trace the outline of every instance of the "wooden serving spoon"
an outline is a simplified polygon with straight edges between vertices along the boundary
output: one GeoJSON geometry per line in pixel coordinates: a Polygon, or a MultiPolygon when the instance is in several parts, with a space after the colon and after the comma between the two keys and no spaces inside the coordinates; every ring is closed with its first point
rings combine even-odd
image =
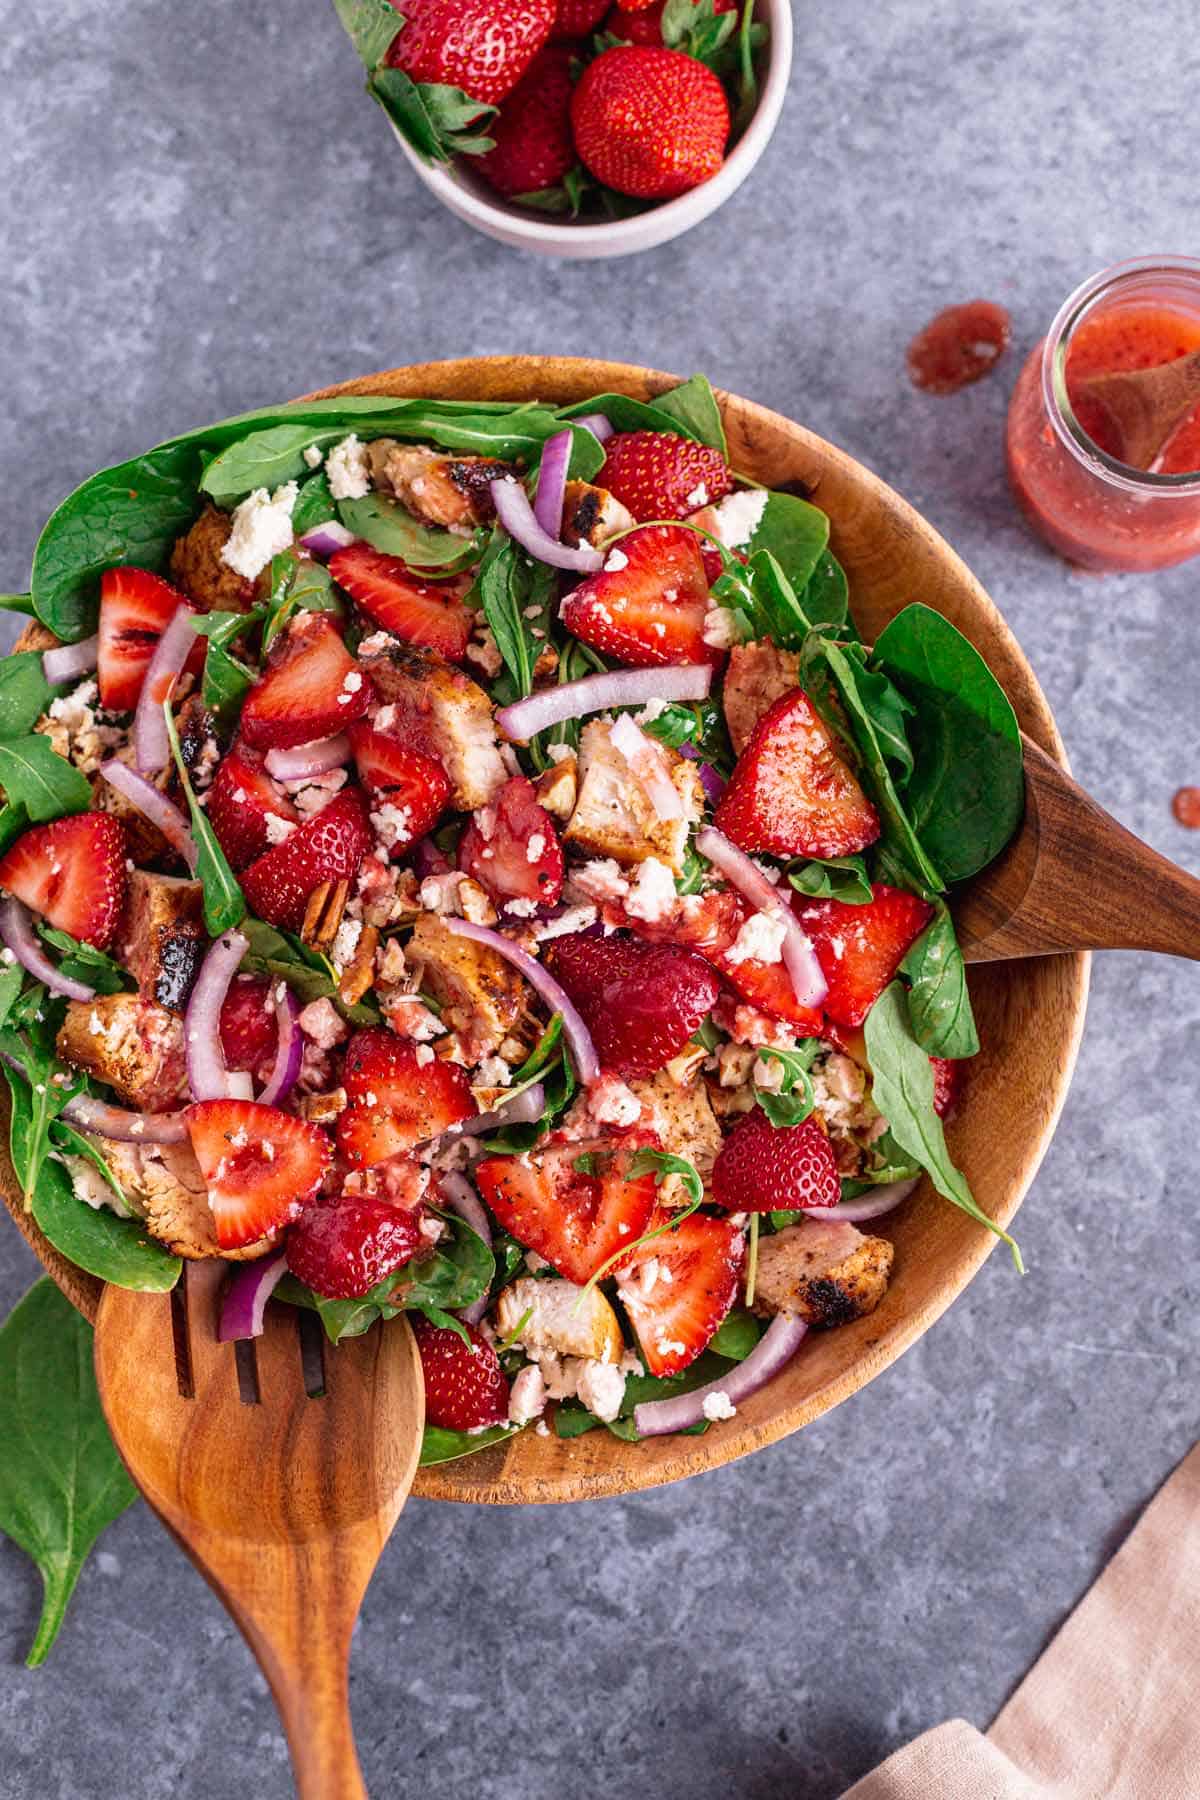
{"type": "Polygon", "coordinates": [[[1121,442],[1121,460],[1132,468],[1149,471],[1177,428],[1200,403],[1200,349],[1167,363],[1141,370],[1093,375],[1077,381],[1077,391],[1099,404],[1119,430],[1121,442]]]}
{"type": "Polygon", "coordinates": [[[1027,802],[1022,828],[994,863],[975,877],[953,906],[965,960],[982,962],[1096,949],[1144,949],[1200,961],[1200,881],[1156,852],[1124,828],[1083,791],[1059,765],[1027,737],[1023,739],[1027,802]]]}
{"type": "Polygon", "coordinates": [[[106,1287],[95,1325],[95,1364],[104,1413],[121,1456],[143,1495],[209,1582],[245,1636],[271,1688],[286,1730],[300,1800],[366,1800],[349,1712],[348,1671],[351,1634],[368,1581],[407,1497],[417,1466],[424,1420],[424,1389],[415,1339],[401,1316],[341,1345],[324,1359],[319,1335],[307,1335],[297,1321],[320,1328],[315,1315],[269,1305],[263,1336],[239,1346],[217,1341],[217,1302],[223,1264],[190,1263],[175,1294],[159,1296],[106,1287]]]}

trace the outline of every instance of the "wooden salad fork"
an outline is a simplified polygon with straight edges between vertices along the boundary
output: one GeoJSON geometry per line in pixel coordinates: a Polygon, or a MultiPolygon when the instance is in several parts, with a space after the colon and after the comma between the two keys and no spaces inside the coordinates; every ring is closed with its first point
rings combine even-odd
{"type": "Polygon", "coordinates": [[[1028,738],[1023,738],[1026,797],[1024,823],[1004,852],[972,881],[953,906],[965,961],[983,962],[1097,949],[1145,950],[1200,960],[1200,881],[1147,846],[1102,809],[1053,759],[1028,738]]]}
{"type": "Polygon", "coordinates": [[[351,1635],[365,1590],[415,1477],[424,1421],[424,1389],[415,1339],[402,1317],[344,1342],[326,1357],[316,1314],[268,1304],[264,1334],[239,1346],[217,1340],[217,1305],[224,1266],[214,1262],[189,1264],[175,1294],[159,1296],[106,1287],[96,1320],[95,1361],[101,1402],[117,1448],[141,1492],[217,1593],[244,1635],[268,1680],[286,1730],[300,1800],[366,1800],[349,1711],[348,1672],[351,1635]]]}

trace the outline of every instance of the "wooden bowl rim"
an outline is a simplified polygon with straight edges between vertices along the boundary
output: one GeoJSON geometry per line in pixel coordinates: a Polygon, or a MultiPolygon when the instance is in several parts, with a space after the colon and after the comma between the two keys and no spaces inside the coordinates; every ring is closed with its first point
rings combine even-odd
{"type": "MultiPolygon", "coordinates": [[[[968,1236],[934,1294],[904,1314],[882,1343],[796,1404],[782,1407],[761,1425],[733,1420],[714,1433],[657,1441],[676,1447],[670,1461],[650,1463],[636,1444],[620,1445],[622,1454],[609,1470],[558,1475],[531,1492],[528,1483],[504,1476],[505,1444],[477,1453],[470,1459],[477,1476],[485,1463],[494,1465],[494,1477],[466,1490],[446,1474],[456,1463],[419,1469],[412,1492],[421,1498],[493,1504],[555,1503],[620,1495],[661,1486],[729,1464],[798,1430],[863,1388],[919,1339],[962,1292],[997,1245],[997,1237],[981,1228],[968,1236]]],[[[721,410],[732,403],[750,419],[786,433],[899,514],[909,531],[929,543],[970,602],[975,621],[1020,669],[1027,687],[1023,699],[1023,728],[1066,769],[1069,765],[1065,747],[1040,684],[999,609],[957,553],[907,501],[866,467],[805,427],[755,402],[717,388],[721,410]]],[[[424,383],[440,394],[450,381],[470,396],[472,378],[495,377],[484,385],[498,393],[510,378],[525,399],[531,390],[550,400],[569,374],[571,387],[585,370],[589,392],[664,392],[683,378],[632,364],[580,357],[488,356],[441,360],[393,368],[330,386],[300,398],[310,399],[365,392],[420,396],[424,383]]],[[[995,1218],[1003,1227],[1009,1225],[1037,1173],[1056,1128],[1072,1078],[1084,1026],[1091,957],[1082,951],[1057,960],[1069,970],[1067,1033],[1058,1081],[1040,1131],[1032,1135],[1021,1169],[995,1218]]],[[[6,1118],[0,1118],[0,1191],[17,1226],[47,1272],[77,1308],[93,1322],[103,1284],[68,1262],[45,1238],[23,1207],[7,1150],[6,1118]]]]}

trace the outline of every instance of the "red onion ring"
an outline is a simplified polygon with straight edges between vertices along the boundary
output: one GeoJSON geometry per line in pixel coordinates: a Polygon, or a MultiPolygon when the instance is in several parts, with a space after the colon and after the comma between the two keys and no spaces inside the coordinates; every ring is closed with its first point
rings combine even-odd
{"type": "Polygon", "coordinates": [[[346,765],[352,752],[348,734],[341,733],[323,740],[316,740],[288,749],[271,748],[266,752],[265,761],[267,772],[278,780],[294,780],[317,775],[346,765]]]}
{"type": "Polygon", "coordinates": [[[531,985],[551,1010],[562,1014],[564,1035],[570,1047],[579,1079],[588,1086],[600,1075],[599,1059],[586,1025],[564,989],[537,960],[499,932],[463,919],[447,916],[443,922],[451,932],[486,945],[513,965],[531,985]]]}
{"type": "Polygon", "coordinates": [[[42,983],[52,992],[74,1000],[86,1001],[95,998],[95,988],[62,976],[56,966],[42,951],[34,930],[31,912],[16,897],[8,897],[0,907],[0,937],[24,969],[42,983]]]}
{"type": "Polygon", "coordinates": [[[546,531],[538,521],[525,489],[515,478],[509,476],[490,482],[489,489],[499,520],[511,537],[534,559],[554,567],[586,573],[598,572],[603,564],[603,554],[585,543],[573,548],[564,545],[546,531]]]}
{"type": "Polygon", "coordinates": [[[535,1082],[508,1101],[502,1103],[496,1108],[450,1127],[442,1136],[476,1136],[502,1125],[535,1122],[541,1118],[545,1105],[544,1083],[535,1082]]]}
{"type": "Polygon", "coordinates": [[[240,932],[226,932],[211,945],[202,963],[185,1013],[184,1032],[188,1079],[194,1101],[203,1101],[230,1097],[230,1074],[226,1065],[220,1035],[221,1010],[230,984],[250,944],[240,932]]]}
{"type": "Polygon", "coordinates": [[[712,685],[713,669],[709,664],[689,664],[642,669],[626,668],[587,676],[536,692],[496,712],[496,723],[513,742],[525,742],[547,727],[594,712],[627,705],[642,705],[651,700],[677,701],[706,699],[712,685]]]}
{"type": "Polygon", "coordinates": [[[147,778],[115,757],[100,766],[99,773],[108,783],[158,828],[168,843],[180,853],[192,873],[197,868],[198,850],[187,819],[180,809],[154,786],[147,778]]]}
{"type": "Polygon", "coordinates": [[[259,1103],[265,1105],[280,1105],[290,1093],[299,1075],[303,1056],[303,1035],[299,1026],[300,1006],[296,997],[284,982],[277,984],[274,1004],[279,1033],[277,1054],[269,1079],[258,1097],[259,1103]]]}
{"type": "Polygon", "coordinates": [[[808,1329],[806,1321],[780,1313],[773,1320],[756,1347],[744,1360],[710,1383],[689,1393],[662,1400],[643,1403],[634,1409],[634,1424],[640,1438],[685,1431],[704,1419],[704,1401],[710,1395],[721,1392],[734,1406],[747,1399],[783,1369],[796,1353],[808,1329]]]}
{"type": "Polygon", "coordinates": [[[601,413],[592,413],[573,419],[573,424],[588,429],[602,444],[613,435],[615,428],[607,417],[601,413]]]}
{"type": "Polygon", "coordinates": [[[90,1095],[81,1094],[70,1100],[64,1108],[62,1116],[80,1129],[102,1135],[115,1141],[134,1143],[177,1144],[189,1141],[183,1110],[159,1114],[141,1114],[103,1102],[90,1095]]]}
{"type": "Polygon", "coordinates": [[[186,605],[181,603],[162,633],[144,678],[135,713],[133,734],[137,769],[144,775],[154,775],[169,765],[170,748],[162,706],[168,698],[196,641],[196,634],[191,623],[196,614],[186,605]]]}
{"type": "Polygon", "coordinates": [[[337,521],[328,521],[311,529],[300,537],[299,542],[312,556],[320,560],[326,560],[340,550],[360,541],[358,537],[345,526],[337,521]]]}
{"type": "Polygon", "coordinates": [[[266,1256],[238,1267],[222,1299],[217,1334],[219,1341],[226,1342],[257,1337],[263,1332],[266,1303],[286,1270],[286,1251],[281,1248],[266,1256]]]}
{"type": "Polygon", "coordinates": [[[613,746],[624,758],[636,780],[643,789],[660,821],[683,818],[683,803],[670,777],[665,753],[661,745],[644,733],[629,714],[621,714],[614,722],[610,731],[610,740],[613,746]]]}
{"type": "Polygon", "coordinates": [[[699,778],[708,801],[714,808],[720,801],[726,789],[727,782],[712,765],[706,762],[700,762],[698,768],[699,778]]]}
{"type": "Polygon", "coordinates": [[[918,1186],[921,1176],[878,1186],[871,1195],[862,1195],[851,1201],[841,1202],[830,1208],[815,1209],[812,1216],[821,1220],[835,1219],[853,1223],[861,1223],[881,1217],[893,1210],[918,1186]]]}
{"type": "Polygon", "coordinates": [[[543,446],[532,513],[541,529],[557,542],[561,537],[565,491],[573,443],[572,431],[568,428],[548,439],[543,446]]]}
{"type": "Polygon", "coordinates": [[[829,989],[811,942],[790,907],[748,856],[718,830],[710,826],[700,831],[695,838],[695,850],[716,867],[757,909],[777,920],[785,929],[782,953],[798,1003],[807,1008],[819,1007],[829,989]]]}
{"type": "Polygon", "coordinates": [[[42,661],[45,680],[51,685],[58,685],[90,673],[96,669],[98,661],[98,633],[89,638],[73,644],[57,646],[43,654],[42,661]]]}

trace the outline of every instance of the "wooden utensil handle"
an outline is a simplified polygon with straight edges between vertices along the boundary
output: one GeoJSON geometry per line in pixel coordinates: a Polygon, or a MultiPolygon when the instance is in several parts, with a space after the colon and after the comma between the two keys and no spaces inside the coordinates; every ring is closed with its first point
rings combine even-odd
{"type": "MultiPolygon", "coordinates": [[[[299,1800],[367,1800],[367,1793],[356,1751],[350,1711],[348,1677],[349,1645],[331,1645],[272,1674],[268,1661],[251,1642],[271,1686],[288,1741],[299,1800]]],[[[319,1628],[318,1620],[313,1620],[314,1634],[319,1628]]]]}

